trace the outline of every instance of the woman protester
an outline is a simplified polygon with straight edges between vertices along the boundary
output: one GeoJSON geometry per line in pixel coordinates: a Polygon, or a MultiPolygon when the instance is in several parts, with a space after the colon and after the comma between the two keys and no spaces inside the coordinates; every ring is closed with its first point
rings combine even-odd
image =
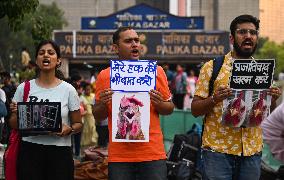
{"type": "MultiPolygon", "coordinates": [[[[43,40],[38,46],[36,50],[36,61],[38,73],[36,79],[30,80],[30,89],[27,102],[60,102],[61,106],[62,127],[62,131],[58,133],[53,132],[45,135],[22,137],[18,158],[17,176],[19,180],[39,180],[43,179],[48,180],[70,180],[74,179],[74,166],[71,145],[71,135],[80,132],[82,128],[79,97],[74,87],[63,80],[62,73],[57,69],[61,66],[60,49],[52,40],[43,40]]],[[[12,114],[10,120],[10,124],[12,128],[18,128],[17,119],[17,102],[22,102],[24,93],[24,83],[21,83],[17,89],[10,107],[12,108],[12,114]]],[[[22,122],[20,118],[18,122],[22,122]]]]}

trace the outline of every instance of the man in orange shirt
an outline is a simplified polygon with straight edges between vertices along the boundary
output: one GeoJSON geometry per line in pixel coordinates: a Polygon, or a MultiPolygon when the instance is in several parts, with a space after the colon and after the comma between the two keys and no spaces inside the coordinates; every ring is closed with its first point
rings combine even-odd
{"type": "MultiPolygon", "coordinates": [[[[97,78],[96,85],[96,104],[94,105],[93,112],[96,121],[101,121],[108,117],[109,134],[110,140],[108,149],[109,151],[109,180],[133,180],[137,179],[154,180],[167,180],[166,156],[165,149],[164,151],[163,137],[160,126],[159,114],[166,115],[173,113],[174,105],[171,100],[171,94],[168,87],[167,79],[162,67],[158,66],[157,69],[156,86],[156,90],[152,90],[149,92],[151,104],[150,105],[150,117],[149,138],[149,142],[112,142],[112,122],[111,124],[112,116],[112,108],[111,104],[113,91],[110,88],[110,68],[101,71],[97,78]]],[[[113,47],[120,60],[138,60],[142,49],[141,48],[139,37],[135,30],[130,27],[120,27],[113,35],[113,47]]]]}

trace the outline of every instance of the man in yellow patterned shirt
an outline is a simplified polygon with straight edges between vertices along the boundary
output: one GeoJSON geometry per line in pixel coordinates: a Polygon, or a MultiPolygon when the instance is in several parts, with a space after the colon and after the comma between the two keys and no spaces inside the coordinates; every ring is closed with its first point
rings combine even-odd
{"type": "MultiPolygon", "coordinates": [[[[209,82],[212,76],[213,62],[212,60],[205,63],[200,72],[195,94],[192,104],[192,114],[195,116],[200,116],[205,115],[204,128],[202,138],[202,160],[204,168],[204,172],[203,173],[204,179],[217,180],[230,180],[234,179],[243,180],[258,180],[260,176],[260,171],[262,144],[262,133],[260,127],[238,128],[227,127],[221,124],[220,122],[222,115],[223,100],[232,95],[232,91],[228,85],[231,74],[232,62],[233,59],[251,59],[257,47],[259,24],[259,20],[251,15],[240,15],[231,22],[230,29],[230,42],[234,47],[232,51],[225,55],[223,64],[215,81],[212,96],[209,95],[209,82]]],[[[273,96],[272,97],[271,108],[274,109],[276,105],[276,101],[280,94],[281,93],[279,88],[270,88],[267,93],[273,96]]]]}

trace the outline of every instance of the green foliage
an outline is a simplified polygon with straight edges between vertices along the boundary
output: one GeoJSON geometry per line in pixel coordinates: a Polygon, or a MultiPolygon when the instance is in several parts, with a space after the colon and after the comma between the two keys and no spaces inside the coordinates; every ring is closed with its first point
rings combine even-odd
{"type": "Polygon", "coordinates": [[[32,13],[35,11],[39,4],[39,1],[37,0],[1,0],[0,3],[0,19],[6,17],[6,15],[8,19],[8,23],[11,29],[15,30],[19,30],[21,26],[22,22],[25,17],[26,14],[32,13]]]}
{"type": "Polygon", "coordinates": [[[267,37],[259,37],[258,42],[258,46],[257,44],[258,47],[255,53],[255,54],[259,54],[259,50],[262,48],[266,41],[267,43],[268,39],[267,37]]]}
{"type": "Polygon", "coordinates": [[[67,25],[67,21],[63,18],[64,12],[58,8],[58,6],[54,2],[50,5],[40,5],[36,12],[30,17],[27,18],[31,19],[32,24],[29,24],[32,26],[31,33],[36,45],[37,44],[42,40],[45,39],[51,39],[52,35],[52,31],[55,29],[61,29],[64,27],[63,26],[67,25]]]}
{"type": "Polygon", "coordinates": [[[265,59],[276,59],[275,75],[276,75],[277,77],[280,72],[284,72],[284,60],[283,62],[284,56],[284,43],[280,44],[281,45],[274,43],[276,42],[268,41],[268,40],[263,44],[262,48],[260,48],[258,53],[256,54],[256,58],[265,59]]]}
{"type": "MultiPolygon", "coordinates": [[[[34,50],[35,52],[35,45],[40,41],[44,39],[52,39],[52,31],[55,29],[62,29],[64,25],[68,25],[66,21],[63,17],[63,11],[59,9],[55,2],[50,5],[39,5],[35,12],[31,13],[25,15],[20,26],[17,30],[11,28],[10,24],[10,20],[7,15],[0,19],[1,28],[0,29],[0,71],[4,65],[6,71],[9,71],[11,67],[13,69],[21,67],[21,51],[22,47],[26,47],[31,56],[32,60],[36,60],[32,57],[35,57],[34,50]],[[13,58],[9,58],[12,53],[13,58]],[[1,59],[3,64],[3,66],[1,65],[1,59]]],[[[30,1],[21,0],[21,1],[26,3],[30,1]]]]}

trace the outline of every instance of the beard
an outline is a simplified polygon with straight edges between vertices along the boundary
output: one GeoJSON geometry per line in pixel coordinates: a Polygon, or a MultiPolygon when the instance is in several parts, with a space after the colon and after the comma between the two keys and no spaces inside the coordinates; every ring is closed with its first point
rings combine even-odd
{"type": "Polygon", "coordinates": [[[246,58],[250,58],[254,53],[255,52],[257,47],[257,42],[255,45],[252,50],[248,49],[247,50],[245,49],[246,50],[241,49],[241,47],[235,42],[237,41],[234,41],[233,46],[237,56],[240,57],[246,58]]]}

